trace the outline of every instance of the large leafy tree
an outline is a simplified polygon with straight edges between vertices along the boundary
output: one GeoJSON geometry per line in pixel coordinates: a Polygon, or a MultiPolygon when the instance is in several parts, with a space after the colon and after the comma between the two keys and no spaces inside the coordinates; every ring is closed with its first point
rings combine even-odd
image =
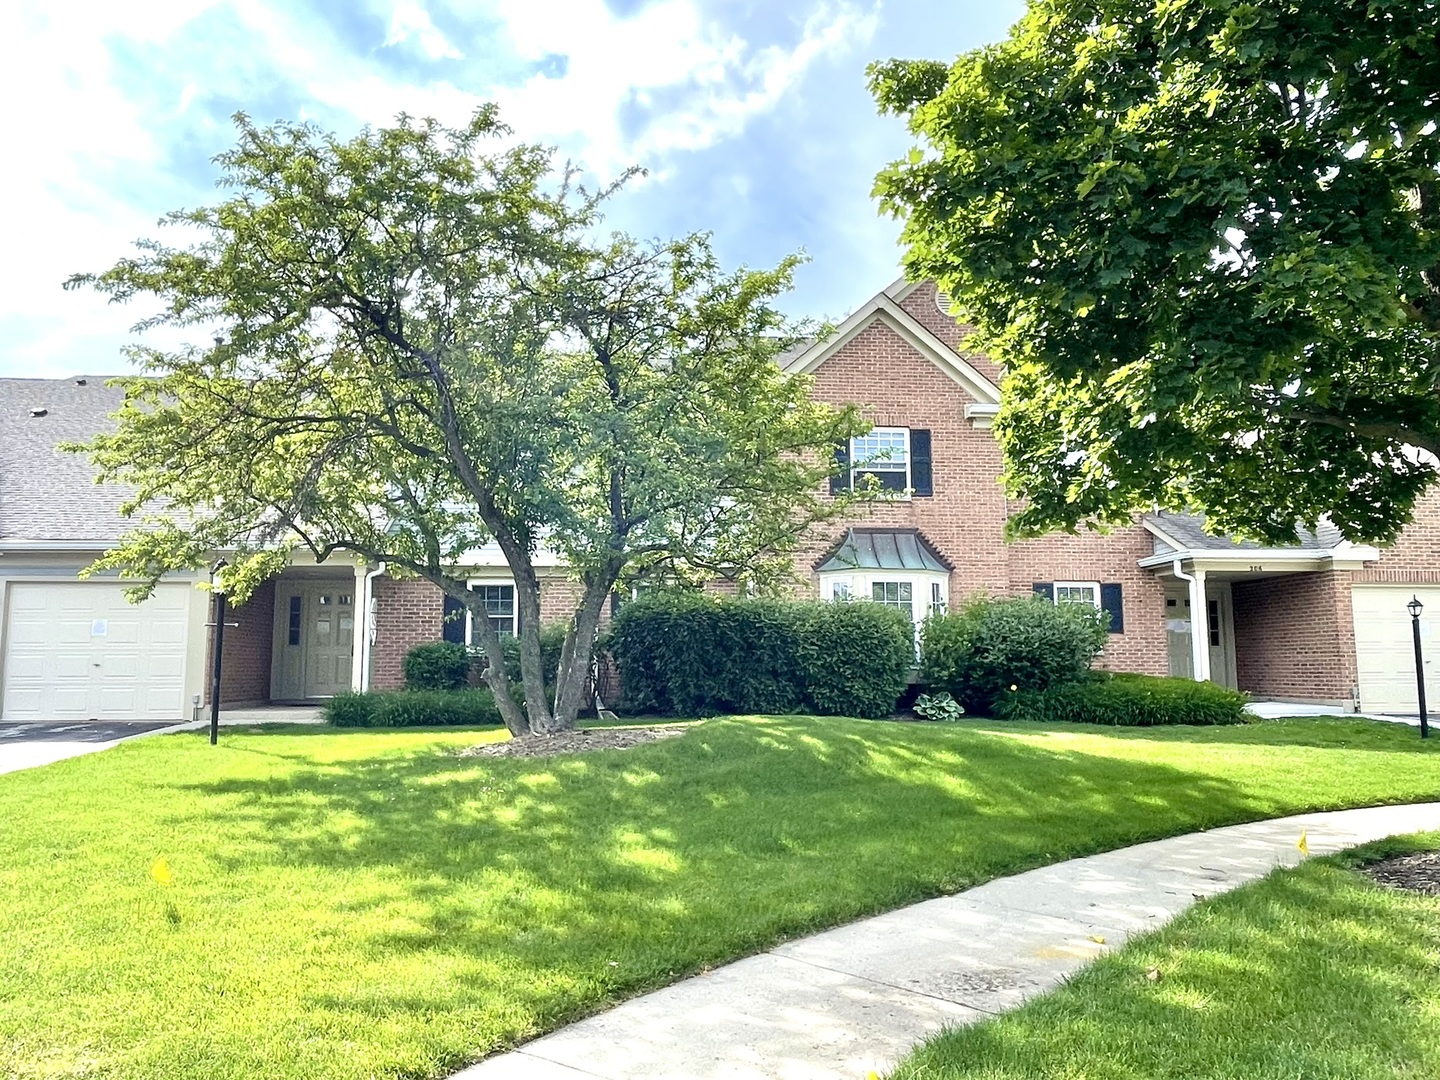
{"type": "Polygon", "coordinates": [[[920,145],[879,174],[876,189],[883,208],[903,218],[908,272],[937,279],[1009,371],[999,423],[1009,487],[1026,501],[1014,524],[1022,534],[1092,522],[1118,522],[1151,505],[1203,508],[1220,527],[1277,541],[1292,539],[1294,526],[1328,514],[1352,539],[1388,540],[1406,523],[1416,497],[1435,481],[1440,441],[1440,4],[1435,0],[1036,0],[1006,41],[942,63],[889,61],[871,67],[871,86],[882,110],[905,116],[920,145]]]}
{"type": "Polygon", "coordinates": [[[217,159],[230,196],[213,206],[170,215],[196,239],[184,248],[153,242],[104,273],[73,278],[123,301],[160,301],[144,324],[204,333],[206,345],[170,351],[136,347],[144,375],[129,379],[118,430],[89,444],[103,480],[132,484],[142,523],[96,565],[154,581],[167,571],[204,565],[215,551],[232,552],[223,585],[241,601],[303,546],[321,560],[346,552],[428,580],[475,611],[490,684],[512,733],[548,732],[574,725],[603,607],[616,585],[639,573],[773,580],[806,524],[842,513],[846,502],[820,498],[832,444],[864,427],[855,413],[810,401],[805,380],[782,378],[773,359],[796,335],[772,303],[789,285],[794,259],[771,271],[724,272],[703,236],[646,245],[618,235],[595,240],[602,193],[586,192],[538,146],[489,149],[505,129],[484,109],[463,130],[408,120],[343,141],[306,125],[255,126],[241,117],[239,145],[217,159]],[[466,555],[489,541],[498,545],[514,576],[519,614],[523,709],[506,680],[501,641],[465,581],[466,555]],[[570,624],[552,701],[541,666],[538,552],[557,551],[584,591],[570,624]]]}

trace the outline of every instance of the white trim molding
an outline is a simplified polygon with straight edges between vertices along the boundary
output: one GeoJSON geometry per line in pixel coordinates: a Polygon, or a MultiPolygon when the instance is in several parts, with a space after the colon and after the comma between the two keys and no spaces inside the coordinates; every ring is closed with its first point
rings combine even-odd
{"type": "MultiPolygon", "coordinates": [[[[782,370],[786,375],[809,374],[870,326],[878,322],[892,331],[961,387],[976,405],[998,407],[1000,400],[999,388],[882,292],[843,321],[833,334],[814,343],[791,359],[782,370]]],[[[976,415],[972,422],[985,416],[983,412],[976,415]]]]}

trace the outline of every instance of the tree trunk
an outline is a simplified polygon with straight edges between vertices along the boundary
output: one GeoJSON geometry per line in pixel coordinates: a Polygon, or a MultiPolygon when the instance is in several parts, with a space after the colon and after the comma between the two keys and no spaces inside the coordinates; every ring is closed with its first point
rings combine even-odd
{"type": "Polygon", "coordinates": [[[533,569],[528,564],[522,567],[511,567],[515,577],[522,682],[530,731],[539,734],[550,734],[573,727],[573,722],[569,725],[558,725],[551,713],[545,690],[544,670],[540,644],[540,629],[539,584],[533,569]]]}
{"type": "Polygon", "coordinates": [[[613,584],[605,584],[603,580],[588,582],[585,594],[565,644],[557,677],[555,712],[556,721],[573,729],[581,707],[585,682],[588,676],[603,607],[613,584]]]}
{"type": "Polygon", "coordinates": [[[525,712],[510,694],[508,682],[505,675],[503,645],[486,612],[477,602],[474,593],[466,588],[464,596],[456,598],[462,600],[470,610],[472,623],[479,634],[487,661],[487,668],[483,679],[492,691],[503,721],[512,736],[517,738],[530,734],[531,728],[525,712]]]}

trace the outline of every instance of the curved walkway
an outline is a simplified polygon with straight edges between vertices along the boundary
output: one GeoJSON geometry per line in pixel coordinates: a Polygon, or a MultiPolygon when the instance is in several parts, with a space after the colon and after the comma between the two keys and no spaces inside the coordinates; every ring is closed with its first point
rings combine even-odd
{"type": "Polygon", "coordinates": [[[1128,936],[1157,928],[1199,899],[1232,889],[1303,858],[1296,844],[1305,829],[1311,854],[1326,854],[1391,835],[1440,829],[1440,803],[1306,814],[1191,834],[1044,867],[791,942],[646,995],[463,1070],[451,1080],[700,1080],[863,1080],[868,1070],[886,1071],[915,1044],[942,1029],[1003,1011],[1055,985],[1097,955],[1119,946],[1128,936]]]}

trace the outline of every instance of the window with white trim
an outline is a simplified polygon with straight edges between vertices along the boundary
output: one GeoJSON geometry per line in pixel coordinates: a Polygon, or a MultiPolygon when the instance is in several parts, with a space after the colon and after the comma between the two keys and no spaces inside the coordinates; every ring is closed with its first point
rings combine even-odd
{"type": "Polygon", "coordinates": [[[884,491],[903,493],[911,489],[910,448],[910,428],[882,428],[876,427],[865,435],[852,438],[850,446],[851,486],[855,486],[863,477],[873,476],[884,491]]]}
{"type": "Polygon", "coordinates": [[[939,581],[932,581],[929,611],[929,616],[942,616],[946,613],[948,605],[946,600],[945,589],[939,581]]]}
{"type": "Polygon", "coordinates": [[[871,586],[871,600],[876,603],[897,608],[905,613],[907,617],[913,621],[913,583],[909,581],[887,580],[875,580],[871,586]]]}
{"type": "Polygon", "coordinates": [[[1100,587],[1098,582],[1057,582],[1054,585],[1053,599],[1056,604],[1067,603],[1085,604],[1098,609],[1101,608],[1100,587]]]}
{"type": "Polygon", "coordinates": [[[829,582],[829,593],[826,599],[839,602],[853,599],[851,579],[836,579],[829,582]]]}
{"type": "MultiPolygon", "coordinates": [[[[517,609],[514,583],[477,583],[469,586],[480,601],[492,626],[500,637],[517,636],[517,609]]],[[[481,645],[474,623],[474,612],[467,608],[467,637],[472,645],[481,645]]]]}

